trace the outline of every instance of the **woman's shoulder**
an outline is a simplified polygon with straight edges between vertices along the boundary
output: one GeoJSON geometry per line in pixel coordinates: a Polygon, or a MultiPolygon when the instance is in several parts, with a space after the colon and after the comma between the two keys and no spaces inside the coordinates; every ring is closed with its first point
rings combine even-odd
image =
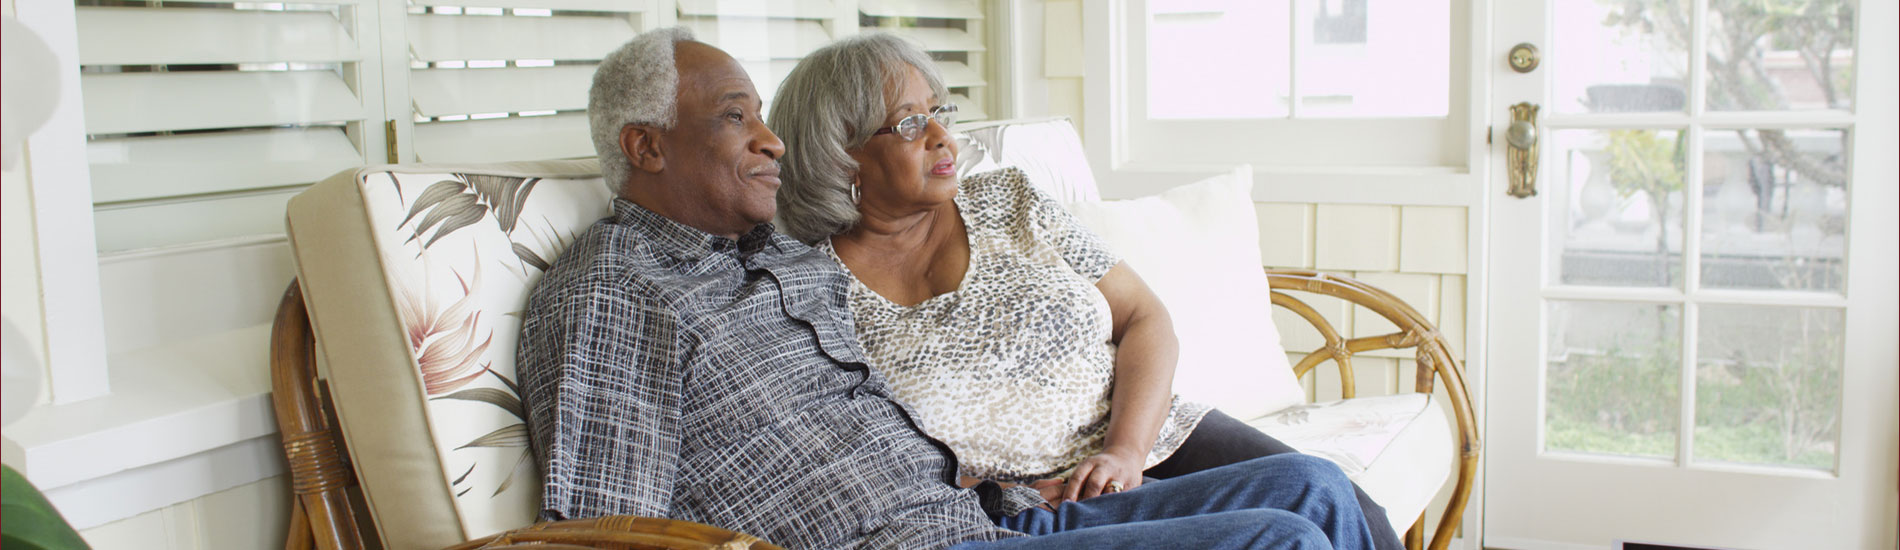
{"type": "Polygon", "coordinates": [[[963,177],[960,181],[960,185],[964,191],[979,195],[1011,194],[1019,189],[1032,187],[1029,183],[1027,174],[1019,168],[1011,166],[972,174],[963,177]]]}
{"type": "Polygon", "coordinates": [[[974,174],[964,177],[960,183],[961,192],[967,194],[974,206],[980,209],[994,209],[1008,211],[1019,210],[1043,198],[1024,171],[1015,167],[1006,167],[974,174]]]}

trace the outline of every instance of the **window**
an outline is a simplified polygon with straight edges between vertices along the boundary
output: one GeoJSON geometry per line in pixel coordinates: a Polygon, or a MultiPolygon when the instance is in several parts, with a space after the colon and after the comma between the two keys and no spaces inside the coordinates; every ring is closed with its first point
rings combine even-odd
{"type": "Polygon", "coordinates": [[[1466,163],[1464,90],[1469,73],[1466,63],[1456,63],[1469,52],[1468,2],[1459,0],[1153,0],[1130,7],[1122,14],[1127,45],[1119,63],[1127,69],[1119,117],[1128,120],[1123,162],[1160,165],[1250,162],[1258,165],[1310,167],[1461,167],[1466,163]],[[1209,135],[1253,137],[1223,142],[1205,139],[1209,135]],[[1387,145],[1378,155],[1364,155],[1365,148],[1387,145]]]}

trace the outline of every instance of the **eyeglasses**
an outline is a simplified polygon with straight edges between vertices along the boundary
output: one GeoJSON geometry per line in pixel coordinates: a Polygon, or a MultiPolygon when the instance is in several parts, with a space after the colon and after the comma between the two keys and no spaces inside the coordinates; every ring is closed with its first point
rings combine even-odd
{"type": "Polygon", "coordinates": [[[954,124],[958,107],[954,104],[945,104],[932,109],[928,114],[914,114],[901,119],[897,125],[877,130],[872,136],[894,133],[906,141],[912,141],[923,135],[927,127],[929,120],[934,119],[947,130],[954,124]]]}

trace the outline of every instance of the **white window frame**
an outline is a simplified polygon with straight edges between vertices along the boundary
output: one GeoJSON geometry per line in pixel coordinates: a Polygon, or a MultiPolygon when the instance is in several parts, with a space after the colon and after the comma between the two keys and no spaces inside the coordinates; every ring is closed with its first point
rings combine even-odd
{"type": "Polygon", "coordinates": [[[1144,120],[1146,95],[1141,64],[1146,62],[1146,0],[1083,4],[1086,73],[1084,130],[1092,166],[1107,198],[1145,194],[1184,173],[1212,174],[1238,163],[1252,164],[1258,184],[1270,187],[1275,200],[1423,205],[1474,205],[1466,186],[1487,157],[1486,143],[1469,139],[1472,130],[1488,123],[1483,94],[1468,93],[1488,85],[1481,54],[1487,46],[1484,33],[1486,0],[1452,0],[1450,100],[1446,117],[1344,118],[1289,118],[1242,120],[1144,120]],[[1247,140],[1207,141],[1209,135],[1247,135],[1247,140]],[[1381,165],[1368,165],[1364,151],[1382,152],[1381,165]],[[1383,152],[1410,151],[1396,158],[1383,152]],[[1300,184],[1281,183],[1295,178],[1300,184]]]}

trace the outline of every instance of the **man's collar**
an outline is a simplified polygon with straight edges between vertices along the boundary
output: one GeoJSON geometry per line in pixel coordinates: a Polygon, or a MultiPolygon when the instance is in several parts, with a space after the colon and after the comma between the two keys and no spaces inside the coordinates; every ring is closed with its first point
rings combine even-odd
{"type": "Polygon", "coordinates": [[[616,197],[613,201],[615,222],[632,227],[641,232],[656,249],[676,259],[684,261],[696,261],[714,253],[733,254],[736,250],[751,254],[771,244],[775,230],[771,224],[761,224],[742,236],[738,241],[703,231],[686,225],[661,215],[631,201],[616,197]]]}

